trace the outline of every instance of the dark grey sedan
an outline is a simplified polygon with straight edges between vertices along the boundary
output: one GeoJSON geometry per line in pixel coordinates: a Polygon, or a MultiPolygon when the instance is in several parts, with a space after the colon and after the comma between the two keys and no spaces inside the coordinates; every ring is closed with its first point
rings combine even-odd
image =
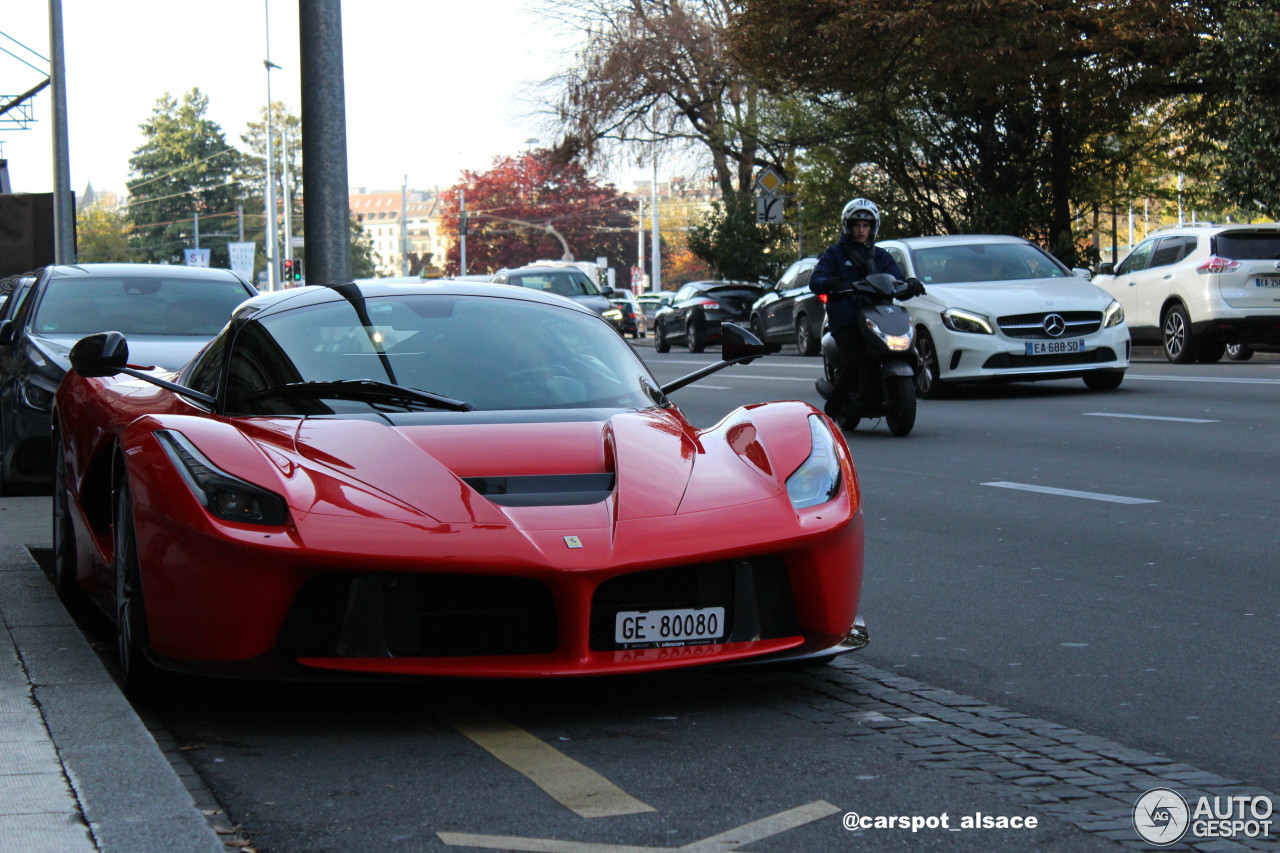
{"type": "Polygon", "coordinates": [[[794,343],[802,355],[813,356],[820,353],[823,322],[825,317],[825,305],[819,296],[809,289],[809,280],[818,259],[813,257],[800,260],[791,265],[775,285],[767,291],[752,307],[751,328],[754,334],[774,352],[786,344],[794,343]]]}
{"type": "Polygon", "coordinates": [[[0,491],[14,487],[46,489],[52,483],[51,410],[53,395],[69,367],[68,354],[72,345],[85,335],[103,331],[119,331],[129,336],[131,363],[179,369],[227,324],[234,307],[258,294],[255,288],[230,270],[143,264],[85,264],[76,266],[51,266],[43,268],[17,304],[6,304],[6,315],[0,322],[0,491]]]}

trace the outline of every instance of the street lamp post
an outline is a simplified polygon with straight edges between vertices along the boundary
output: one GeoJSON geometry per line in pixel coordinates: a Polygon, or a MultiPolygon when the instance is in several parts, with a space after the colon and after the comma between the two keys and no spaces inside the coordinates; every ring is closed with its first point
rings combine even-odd
{"type": "Polygon", "coordinates": [[[267,49],[268,58],[263,61],[267,76],[267,96],[266,151],[266,164],[265,211],[266,229],[264,236],[268,278],[268,291],[275,291],[278,286],[277,234],[276,227],[276,202],[274,184],[273,163],[274,141],[271,88],[271,70],[281,68],[269,60],[269,21],[268,24],[267,49]]]}

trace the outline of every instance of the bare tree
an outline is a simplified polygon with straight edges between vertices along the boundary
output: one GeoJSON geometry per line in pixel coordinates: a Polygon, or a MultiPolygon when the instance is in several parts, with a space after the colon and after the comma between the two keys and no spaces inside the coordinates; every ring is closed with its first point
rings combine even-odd
{"type": "Polygon", "coordinates": [[[625,152],[641,157],[654,145],[700,148],[707,154],[717,185],[726,196],[749,191],[755,166],[770,163],[760,141],[760,90],[743,72],[728,51],[726,38],[729,24],[741,5],[737,0],[557,0],[543,8],[548,17],[586,35],[573,67],[551,83],[560,89],[555,109],[559,131],[564,135],[560,155],[597,162],[625,152]]]}

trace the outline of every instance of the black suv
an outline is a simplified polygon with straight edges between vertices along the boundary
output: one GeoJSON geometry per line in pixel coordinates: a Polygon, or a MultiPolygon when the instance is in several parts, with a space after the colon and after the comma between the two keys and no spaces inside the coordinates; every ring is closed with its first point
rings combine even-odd
{"type": "Polygon", "coordinates": [[[752,305],[750,321],[752,332],[775,353],[785,344],[795,343],[801,355],[814,356],[820,353],[823,321],[825,317],[825,306],[820,297],[809,289],[809,280],[818,259],[812,257],[797,261],[788,268],[778,282],[752,305]]]}

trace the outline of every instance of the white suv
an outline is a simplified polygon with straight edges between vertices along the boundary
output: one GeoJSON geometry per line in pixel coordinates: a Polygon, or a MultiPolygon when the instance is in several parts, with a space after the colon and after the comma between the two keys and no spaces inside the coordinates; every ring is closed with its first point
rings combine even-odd
{"type": "Polygon", "coordinates": [[[1105,267],[1092,281],[1121,302],[1134,343],[1162,343],[1169,362],[1217,362],[1229,346],[1238,350],[1280,344],[1280,224],[1259,225],[1196,225],[1161,229],[1142,242],[1111,272],[1105,267]]]}

